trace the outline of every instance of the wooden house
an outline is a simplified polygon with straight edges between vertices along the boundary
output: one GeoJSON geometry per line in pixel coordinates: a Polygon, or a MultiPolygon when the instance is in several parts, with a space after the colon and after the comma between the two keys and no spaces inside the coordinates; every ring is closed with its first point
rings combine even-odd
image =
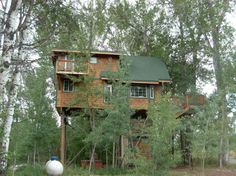
{"type": "MultiPolygon", "coordinates": [[[[71,107],[72,108],[83,108],[82,104],[73,104],[72,106],[71,100],[75,97],[76,91],[75,87],[79,87],[82,83],[70,81],[69,76],[81,78],[87,75],[93,75],[95,79],[94,84],[104,90],[112,92],[112,85],[108,84],[109,80],[108,72],[117,72],[120,62],[120,54],[116,53],[108,52],[91,52],[90,58],[81,62],[84,62],[84,66],[81,70],[76,64],[80,62],[80,57],[86,57],[79,51],[57,50],[53,50],[52,55],[53,63],[55,68],[57,83],[57,101],[56,106],[58,109],[71,107]]],[[[166,66],[160,59],[152,57],[140,56],[125,56],[130,63],[129,70],[129,78],[131,85],[130,93],[129,95],[130,107],[133,109],[147,109],[148,103],[157,99],[161,91],[161,87],[163,83],[170,82],[170,78],[166,66]]],[[[98,108],[103,108],[107,106],[106,100],[102,97],[98,98],[97,97],[95,103],[93,100],[93,107],[98,108]]]]}
{"type": "MultiPolygon", "coordinates": [[[[161,59],[155,57],[141,56],[123,56],[118,53],[96,51],[88,53],[75,50],[55,50],[52,51],[52,59],[55,70],[57,90],[56,107],[62,117],[61,134],[61,149],[60,153],[61,161],[64,162],[65,152],[65,131],[64,116],[69,109],[81,109],[85,107],[82,101],[75,102],[74,99],[82,99],[83,95],[86,90],[78,92],[78,87],[85,86],[84,78],[89,77],[93,77],[93,80],[90,86],[93,87],[100,88],[105,94],[112,95],[112,85],[109,81],[109,73],[114,73],[118,71],[121,59],[121,57],[125,57],[129,62],[128,79],[130,84],[130,88],[128,92],[128,96],[130,109],[134,109],[134,113],[132,117],[132,123],[141,128],[143,124],[141,119],[145,119],[148,106],[150,102],[158,101],[158,98],[161,94],[163,84],[169,83],[171,80],[167,68],[161,59]],[[139,120],[135,117],[144,117],[139,120]]],[[[97,95],[97,96],[90,97],[88,103],[90,107],[102,109],[109,107],[109,101],[106,96],[97,95]]],[[[181,116],[188,112],[191,108],[188,101],[182,101],[178,99],[174,100],[184,109],[177,113],[177,117],[181,116]]],[[[124,147],[128,145],[128,139],[123,136],[121,138],[120,154],[121,158],[124,154],[124,147]]],[[[147,155],[148,151],[148,147],[142,145],[146,144],[139,143],[138,145],[143,153],[147,155]]],[[[192,97],[187,97],[188,99],[192,97]]]]}

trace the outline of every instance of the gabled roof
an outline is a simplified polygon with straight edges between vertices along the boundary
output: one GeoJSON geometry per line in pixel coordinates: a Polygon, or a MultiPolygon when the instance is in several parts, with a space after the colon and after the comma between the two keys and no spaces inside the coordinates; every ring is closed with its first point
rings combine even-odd
{"type": "MultiPolygon", "coordinates": [[[[161,82],[170,82],[171,80],[167,69],[166,66],[161,59],[155,57],[143,56],[123,56],[128,60],[129,66],[129,74],[128,80],[132,81],[130,82],[141,83],[153,83],[153,84],[161,82]]],[[[101,75],[102,79],[104,79],[108,78],[109,72],[107,71],[104,72],[103,71],[101,75]]]]}
{"type": "Polygon", "coordinates": [[[130,65],[129,70],[130,80],[135,81],[154,82],[160,82],[167,81],[171,81],[168,71],[166,67],[166,66],[161,59],[155,57],[143,56],[127,56],[128,62],[130,61],[130,65]]]}

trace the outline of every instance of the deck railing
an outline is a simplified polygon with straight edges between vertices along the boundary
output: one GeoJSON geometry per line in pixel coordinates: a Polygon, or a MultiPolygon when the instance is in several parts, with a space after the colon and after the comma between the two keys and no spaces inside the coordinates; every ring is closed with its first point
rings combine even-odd
{"type": "Polygon", "coordinates": [[[56,63],[56,71],[57,73],[74,74],[87,74],[88,72],[88,64],[82,61],[66,60],[57,60],[56,63]]]}
{"type": "Polygon", "coordinates": [[[172,97],[173,102],[178,106],[184,108],[188,106],[200,106],[205,104],[205,96],[203,95],[187,95],[183,97],[172,97]]]}

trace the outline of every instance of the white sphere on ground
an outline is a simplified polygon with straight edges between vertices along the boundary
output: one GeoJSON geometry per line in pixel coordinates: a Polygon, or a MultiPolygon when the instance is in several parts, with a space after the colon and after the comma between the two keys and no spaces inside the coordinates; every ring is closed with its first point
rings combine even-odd
{"type": "Polygon", "coordinates": [[[57,176],[62,175],[63,171],[63,165],[61,164],[62,163],[56,160],[49,160],[46,164],[46,170],[47,174],[51,175],[52,176],[57,176]]]}

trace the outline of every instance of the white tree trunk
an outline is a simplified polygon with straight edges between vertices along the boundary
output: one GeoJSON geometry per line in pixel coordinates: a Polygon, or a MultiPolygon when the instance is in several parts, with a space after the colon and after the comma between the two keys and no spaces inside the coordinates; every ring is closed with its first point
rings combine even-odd
{"type": "Polygon", "coordinates": [[[45,97],[49,99],[51,103],[50,104],[52,111],[52,115],[53,117],[56,121],[57,127],[60,127],[61,125],[61,117],[58,112],[56,108],[55,101],[52,100],[55,98],[55,90],[56,90],[54,85],[53,82],[52,78],[48,78],[46,81],[48,85],[46,91],[46,95],[44,96],[47,96],[45,97]]]}
{"type": "MultiPolygon", "coordinates": [[[[6,85],[8,82],[11,84],[10,89],[6,92],[8,92],[8,100],[6,108],[6,118],[4,126],[3,133],[1,148],[0,163],[0,175],[6,175],[8,156],[11,129],[12,127],[13,119],[18,92],[18,89],[21,83],[21,74],[19,70],[18,66],[13,66],[12,63],[13,59],[22,60],[25,54],[22,49],[23,39],[27,39],[26,32],[27,26],[23,28],[20,25],[27,24],[29,17],[25,16],[24,23],[20,20],[21,15],[20,14],[20,9],[22,5],[22,0],[10,0],[9,3],[9,9],[7,12],[6,19],[4,19],[4,31],[3,35],[4,37],[2,51],[2,63],[0,63],[0,97],[4,97],[3,96],[6,91],[6,85]],[[11,72],[13,69],[13,73],[11,72]]],[[[0,105],[4,99],[0,98],[0,105]]],[[[31,12],[29,10],[28,14],[29,16],[31,12]]]]}
{"type": "MultiPolygon", "coordinates": [[[[6,92],[5,86],[8,81],[9,81],[10,77],[11,68],[10,67],[12,59],[14,52],[15,38],[15,34],[17,29],[19,25],[19,10],[21,6],[22,2],[22,0],[12,0],[10,3],[10,8],[6,16],[6,20],[2,20],[4,21],[4,26],[5,26],[3,35],[4,35],[3,45],[2,52],[2,61],[0,64],[0,97],[4,97],[4,93],[6,92]]],[[[0,98],[0,105],[3,101],[3,98],[0,98]]]]}
{"type": "Polygon", "coordinates": [[[9,99],[7,113],[6,121],[4,127],[3,132],[2,149],[1,153],[2,152],[0,160],[0,175],[4,174],[6,172],[7,166],[7,160],[9,148],[10,137],[11,127],[12,129],[13,118],[17,96],[18,90],[20,83],[20,73],[17,69],[13,75],[12,82],[12,83],[9,95],[9,99]]]}

